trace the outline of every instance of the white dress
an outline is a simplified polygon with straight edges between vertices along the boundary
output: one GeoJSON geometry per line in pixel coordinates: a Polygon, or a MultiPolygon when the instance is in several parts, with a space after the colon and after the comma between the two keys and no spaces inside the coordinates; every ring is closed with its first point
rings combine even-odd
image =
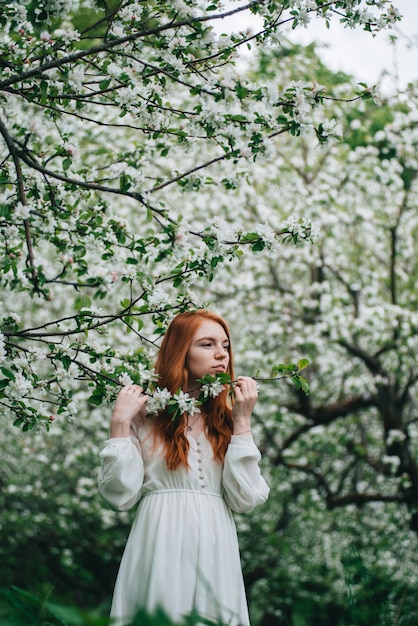
{"type": "Polygon", "coordinates": [[[109,505],[115,510],[127,510],[140,501],[122,559],[114,591],[111,616],[119,626],[126,625],[138,609],[144,608],[151,613],[161,607],[173,620],[177,620],[195,610],[202,616],[220,620],[229,626],[250,626],[241,568],[236,529],[231,510],[245,513],[268,498],[269,489],[261,475],[258,465],[261,456],[251,437],[232,436],[223,464],[214,460],[212,448],[203,431],[196,441],[190,434],[189,469],[182,467],[174,471],[168,471],[161,444],[155,451],[149,425],[143,424],[131,437],[108,439],[100,454],[102,463],[99,475],[99,492],[109,505]]]}

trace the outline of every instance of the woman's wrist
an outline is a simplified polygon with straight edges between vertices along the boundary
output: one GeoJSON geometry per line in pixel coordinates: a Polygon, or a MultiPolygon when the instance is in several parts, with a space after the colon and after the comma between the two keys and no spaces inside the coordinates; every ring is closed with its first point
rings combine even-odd
{"type": "Polygon", "coordinates": [[[110,427],[110,438],[125,438],[130,436],[131,432],[130,423],[114,420],[112,420],[110,427]]]}
{"type": "Polygon", "coordinates": [[[242,419],[244,420],[234,420],[233,427],[233,435],[248,435],[248,437],[251,433],[251,424],[250,420],[246,419],[242,419]]]}
{"type": "Polygon", "coordinates": [[[248,430],[237,432],[234,431],[233,434],[235,436],[251,436],[253,430],[249,429],[248,430]]]}

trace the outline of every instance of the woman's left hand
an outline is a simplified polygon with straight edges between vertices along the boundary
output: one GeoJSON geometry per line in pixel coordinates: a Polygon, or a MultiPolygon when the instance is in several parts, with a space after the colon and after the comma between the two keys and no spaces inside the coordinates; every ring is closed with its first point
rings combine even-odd
{"type": "Polygon", "coordinates": [[[251,414],[258,398],[257,383],[251,377],[239,376],[234,386],[234,402],[232,412],[232,416],[234,424],[234,434],[242,434],[240,433],[250,434],[251,430],[251,414]]]}

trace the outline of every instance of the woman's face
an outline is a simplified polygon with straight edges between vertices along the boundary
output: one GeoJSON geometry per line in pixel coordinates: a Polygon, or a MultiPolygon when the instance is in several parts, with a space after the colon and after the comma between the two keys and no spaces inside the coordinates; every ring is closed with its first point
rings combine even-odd
{"type": "Polygon", "coordinates": [[[219,323],[211,320],[204,320],[194,335],[187,353],[185,363],[188,371],[190,383],[194,386],[194,381],[208,374],[215,376],[217,373],[226,371],[229,363],[229,341],[224,329],[219,323]]]}

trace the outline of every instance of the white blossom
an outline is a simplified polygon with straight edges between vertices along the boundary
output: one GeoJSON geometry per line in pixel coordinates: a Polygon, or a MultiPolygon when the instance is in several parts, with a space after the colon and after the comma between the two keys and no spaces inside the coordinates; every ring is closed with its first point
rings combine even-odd
{"type": "Polygon", "coordinates": [[[210,383],[206,383],[202,385],[201,390],[204,398],[208,398],[210,397],[214,398],[216,397],[225,390],[225,386],[218,380],[210,383]]]}
{"type": "Polygon", "coordinates": [[[198,407],[198,401],[185,392],[180,390],[177,394],[173,394],[172,399],[176,402],[181,413],[185,412],[189,415],[193,415],[194,413],[198,413],[201,411],[198,407]]]}
{"type": "Polygon", "coordinates": [[[386,443],[389,447],[395,443],[399,443],[405,441],[406,437],[405,433],[399,430],[396,429],[392,429],[388,431],[386,439],[386,443]]]}
{"type": "Polygon", "coordinates": [[[276,249],[279,245],[277,237],[275,232],[267,221],[263,224],[257,225],[256,231],[264,241],[268,249],[272,250],[276,249]]]}
{"type": "Polygon", "coordinates": [[[14,380],[11,380],[7,388],[7,395],[15,399],[19,399],[23,397],[30,392],[33,388],[31,381],[26,378],[22,373],[16,372],[14,375],[14,380]]]}
{"type": "Polygon", "coordinates": [[[6,360],[6,356],[5,339],[3,334],[0,330],[0,363],[5,361],[6,360]]]}
{"type": "Polygon", "coordinates": [[[75,65],[68,73],[68,82],[76,91],[80,91],[83,85],[84,75],[85,77],[84,67],[81,65],[75,65]]]}
{"type": "Polygon", "coordinates": [[[157,388],[149,398],[146,405],[148,413],[153,414],[157,413],[158,411],[166,408],[168,401],[172,398],[171,394],[168,389],[165,388],[161,389],[157,388]]]}
{"type": "Polygon", "coordinates": [[[153,288],[153,292],[148,295],[148,303],[150,308],[155,310],[156,309],[164,308],[165,306],[170,304],[170,295],[162,286],[158,285],[153,288]]]}
{"type": "Polygon", "coordinates": [[[127,372],[123,372],[119,375],[118,380],[118,381],[122,386],[126,386],[134,384],[132,379],[127,372]]]}
{"type": "Polygon", "coordinates": [[[341,137],[343,133],[342,126],[334,119],[329,120],[325,120],[322,125],[322,133],[324,137],[341,137]]]}
{"type": "Polygon", "coordinates": [[[30,216],[31,209],[30,205],[26,204],[24,204],[21,202],[17,202],[17,203],[14,210],[14,214],[16,218],[20,218],[24,220],[29,218],[30,216]]]}
{"type": "Polygon", "coordinates": [[[226,241],[236,241],[237,237],[237,233],[231,224],[229,224],[226,220],[219,216],[215,216],[215,217],[208,220],[210,226],[207,230],[209,233],[215,235],[219,243],[222,243],[226,241]]]}

